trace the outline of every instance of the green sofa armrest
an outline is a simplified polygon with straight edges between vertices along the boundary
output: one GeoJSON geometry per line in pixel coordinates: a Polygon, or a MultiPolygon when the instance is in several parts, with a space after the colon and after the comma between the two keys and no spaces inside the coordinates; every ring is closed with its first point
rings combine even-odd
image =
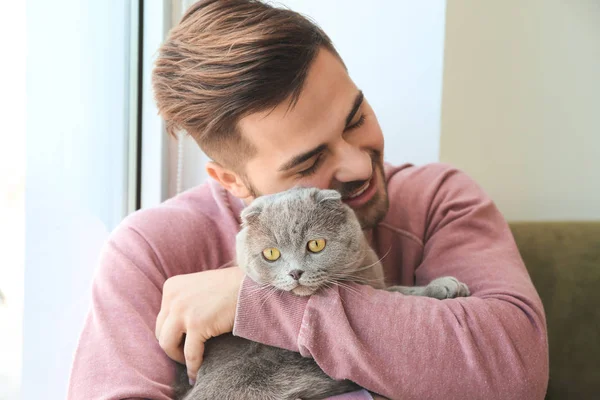
{"type": "Polygon", "coordinates": [[[518,247],[534,284],[543,302],[547,319],[550,359],[550,380],[546,399],[600,399],[600,222],[516,222],[510,224],[518,247]]]}

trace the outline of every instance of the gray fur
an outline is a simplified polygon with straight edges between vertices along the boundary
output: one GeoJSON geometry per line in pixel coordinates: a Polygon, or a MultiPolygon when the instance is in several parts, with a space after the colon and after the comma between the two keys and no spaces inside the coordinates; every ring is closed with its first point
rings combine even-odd
{"type": "MultiPolygon", "coordinates": [[[[342,202],[339,192],[312,188],[295,188],[281,193],[257,198],[242,213],[242,228],[236,239],[236,254],[238,265],[256,282],[264,286],[267,294],[277,289],[303,296],[310,295],[324,287],[349,282],[368,284],[376,288],[384,289],[383,268],[375,253],[370,247],[352,210],[342,202]],[[312,253],[307,250],[307,242],[318,239],[326,239],[326,246],[320,253],[312,253]],[[278,248],[282,256],[276,261],[267,261],[262,255],[262,250],[273,247],[278,248]],[[289,272],[299,269],[304,271],[297,282],[289,272]]],[[[194,387],[190,388],[184,366],[178,371],[177,398],[187,400],[229,399],[270,400],[319,399],[359,389],[357,385],[347,380],[337,381],[327,376],[312,358],[305,358],[298,353],[253,342],[230,334],[207,340],[203,362],[194,387]]],[[[422,287],[395,286],[386,289],[407,294],[443,299],[469,295],[467,286],[452,277],[441,277],[422,287]]]]}

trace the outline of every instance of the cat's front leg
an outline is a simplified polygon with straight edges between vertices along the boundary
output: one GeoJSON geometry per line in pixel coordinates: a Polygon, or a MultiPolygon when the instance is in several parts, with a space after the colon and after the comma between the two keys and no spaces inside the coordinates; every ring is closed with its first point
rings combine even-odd
{"type": "Polygon", "coordinates": [[[453,277],[442,277],[434,280],[426,286],[417,286],[413,287],[401,286],[392,286],[385,289],[389,291],[399,292],[406,295],[422,296],[435,298],[440,300],[459,297],[466,297],[470,295],[467,285],[459,281],[453,277]]]}

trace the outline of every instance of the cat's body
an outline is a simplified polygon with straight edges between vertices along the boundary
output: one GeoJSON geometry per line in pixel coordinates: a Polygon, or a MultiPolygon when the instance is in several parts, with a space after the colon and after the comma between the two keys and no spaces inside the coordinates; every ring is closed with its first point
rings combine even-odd
{"type": "MultiPolygon", "coordinates": [[[[256,199],[242,214],[243,226],[236,239],[236,254],[238,265],[256,282],[267,288],[275,288],[303,296],[312,294],[324,287],[341,282],[353,282],[367,284],[379,289],[385,288],[382,264],[368,243],[352,210],[341,202],[339,193],[329,190],[297,188],[285,192],[256,199]]],[[[177,398],[188,400],[228,399],[269,400],[319,399],[359,389],[352,381],[336,381],[326,375],[311,358],[305,358],[298,353],[261,344],[228,334],[207,341],[203,360],[194,387],[190,389],[184,367],[180,368],[176,390],[177,398]]],[[[442,299],[468,295],[468,288],[451,276],[435,280],[423,287],[394,286],[386,289],[409,295],[419,295],[442,299]]]]}
{"type": "MultiPolygon", "coordinates": [[[[228,399],[260,399],[264,400],[295,399],[319,399],[359,389],[357,385],[349,381],[334,381],[323,372],[312,359],[303,357],[298,353],[261,344],[228,334],[224,334],[206,342],[204,360],[197,376],[197,382],[193,389],[184,399],[189,400],[228,399]]],[[[189,388],[187,374],[182,366],[180,373],[180,388],[189,388]]]]}

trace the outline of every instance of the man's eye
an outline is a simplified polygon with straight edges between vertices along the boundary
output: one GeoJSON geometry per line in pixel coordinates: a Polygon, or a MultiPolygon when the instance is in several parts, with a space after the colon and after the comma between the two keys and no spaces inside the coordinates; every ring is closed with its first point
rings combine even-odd
{"type": "Polygon", "coordinates": [[[308,176],[312,174],[316,171],[320,164],[322,160],[322,154],[319,154],[315,161],[311,166],[304,170],[298,172],[298,174],[302,177],[308,176]]]}
{"type": "Polygon", "coordinates": [[[355,129],[363,125],[365,121],[365,116],[363,115],[365,114],[361,115],[357,122],[356,122],[351,125],[350,125],[345,129],[346,131],[355,129]]]}

